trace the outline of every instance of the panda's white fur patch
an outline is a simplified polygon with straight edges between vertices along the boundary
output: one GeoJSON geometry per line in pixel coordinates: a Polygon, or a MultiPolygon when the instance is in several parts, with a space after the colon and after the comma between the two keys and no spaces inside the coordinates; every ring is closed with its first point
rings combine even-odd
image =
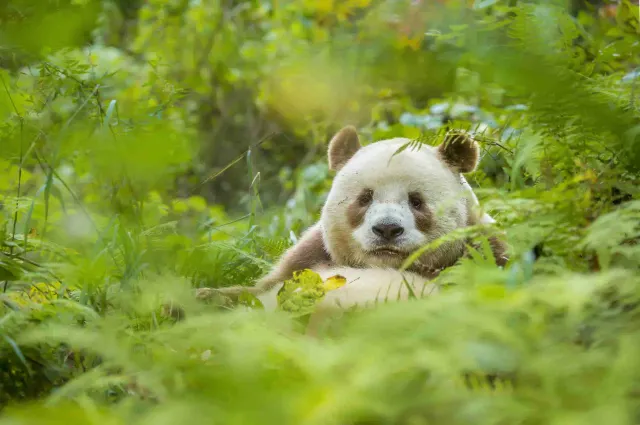
{"type": "MultiPolygon", "coordinates": [[[[429,283],[427,279],[410,272],[402,272],[393,269],[375,268],[364,269],[345,267],[320,266],[313,269],[325,280],[336,275],[346,278],[347,283],[342,287],[328,292],[316,306],[322,310],[358,307],[370,307],[376,304],[407,300],[410,296],[412,291],[417,298],[425,297],[437,293],[438,289],[436,285],[429,283]]],[[[284,283],[279,283],[268,291],[257,296],[262,303],[266,311],[273,311],[277,309],[277,293],[282,287],[284,283]]]]}

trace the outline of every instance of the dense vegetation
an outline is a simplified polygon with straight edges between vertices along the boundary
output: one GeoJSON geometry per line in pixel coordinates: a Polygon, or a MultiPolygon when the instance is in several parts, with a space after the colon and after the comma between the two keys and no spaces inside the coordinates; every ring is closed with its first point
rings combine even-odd
{"type": "Polygon", "coordinates": [[[0,400],[1,424],[102,423],[444,424],[636,424],[640,422],[640,195],[640,31],[638,3],[632,0],[610,3],[501,0],[454,1],[320,0],[291,1],[183,0],[10,0],[0,5],[0,400]],[[366,142],[402,135],[429,143],[444,128],[473,130],[483,146],[480,168],[468,177],[483,205],[507,236],[513,256],[504,269],[479,253],[444,272],[436,281],[445,289],[439,296],[345,314],[317,339],[303,334],[299,318],[286,312],[266,314],[250,299],[231,306],[197,302],[192,289],[253,283],[317,216],[332,179],[325,160],[326,142],[344,124],[355,124],[366,142]],[[170,301],[181,305],[187,318],[177,322],[162,309],[170,301]]]}

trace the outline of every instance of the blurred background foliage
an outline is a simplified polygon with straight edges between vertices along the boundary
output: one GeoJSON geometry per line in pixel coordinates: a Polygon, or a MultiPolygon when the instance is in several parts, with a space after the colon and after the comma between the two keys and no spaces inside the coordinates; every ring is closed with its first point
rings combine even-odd
{"type": "Polygon", "coordinates": [[[0,5],[0,407],[10,406],[0,423],[171,423],[188,420],[203,423],[499,424],[586,423],[636,424],[640,419],[639,245],[640,91],[640,30],[638,4],[632,0],[523,1],[519,0],[305,0],[301,1],[169,0],[8,0],[0,5]],[[473,130],[482,144],[482,163],[469,178],[484,206],[506,232],[514,255],[503,270],[477,256],[447,270],[437,281],[448,289],[436,298],[344,316],[321,341],[304,337],[286,314],[266,316],[257,308],[222,309],[194,301],[193,287],[250,284],[317,218],[332,177],[325,162],[326,142],[344,124],[356,124],[365,143],[393,136],[432,139],[444,127],[473,130]],[[177,324],[160,313],[167,299],[183,305],[188,319],[177,324]],[[487,392],[488,376],[509,381],[511,387],[487,392]],[[476,386],[461,382],[475,372],[476,386]]]}

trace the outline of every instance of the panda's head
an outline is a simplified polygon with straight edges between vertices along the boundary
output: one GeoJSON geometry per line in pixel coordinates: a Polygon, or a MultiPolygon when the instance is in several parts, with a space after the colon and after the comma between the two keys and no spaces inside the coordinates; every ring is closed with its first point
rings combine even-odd
{"type": "MultiPolygon", "coordinates": [[[[410,139],[400,138],[379,141],[363,147],[354,127],[345,127],[334,136],[329,145],[328,155],[329,167],[337,172],[322,213],[321,221],[325,246],[336,263],[353,266],[384,267],[398,268],[411,252],[451,231],[469,224],[473,195],[461,174],[475,170],[479,156],[478,144],[465,133],[449,133],[441,145],[435,147],[423,144],[413,144],[398,152],[401,147],[410,143],[410,139]]],[[[446,243],[424,254],[419,263],[421,267],[436,268],[447,266],[460,256],[464,247],[463,242],[446,243]]]]}

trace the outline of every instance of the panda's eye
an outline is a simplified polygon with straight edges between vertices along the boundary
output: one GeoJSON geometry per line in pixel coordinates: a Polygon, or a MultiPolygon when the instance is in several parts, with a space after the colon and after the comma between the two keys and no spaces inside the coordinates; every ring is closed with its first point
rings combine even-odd
{"type": "Polygon", "coordinates": [[[414,192],[409,194],[409,203],[412,207],[416,209],[420,209],[421,208],[423,204],[423,200],[420,194],[414,192]]]}
{"type": "Polygon", "coordinates": [[[370,189],[366,189],[359,195],[358,199],[358,203],[362,206],[367,206],[372,201],[373,197],[373,191],[370,189]]]}

